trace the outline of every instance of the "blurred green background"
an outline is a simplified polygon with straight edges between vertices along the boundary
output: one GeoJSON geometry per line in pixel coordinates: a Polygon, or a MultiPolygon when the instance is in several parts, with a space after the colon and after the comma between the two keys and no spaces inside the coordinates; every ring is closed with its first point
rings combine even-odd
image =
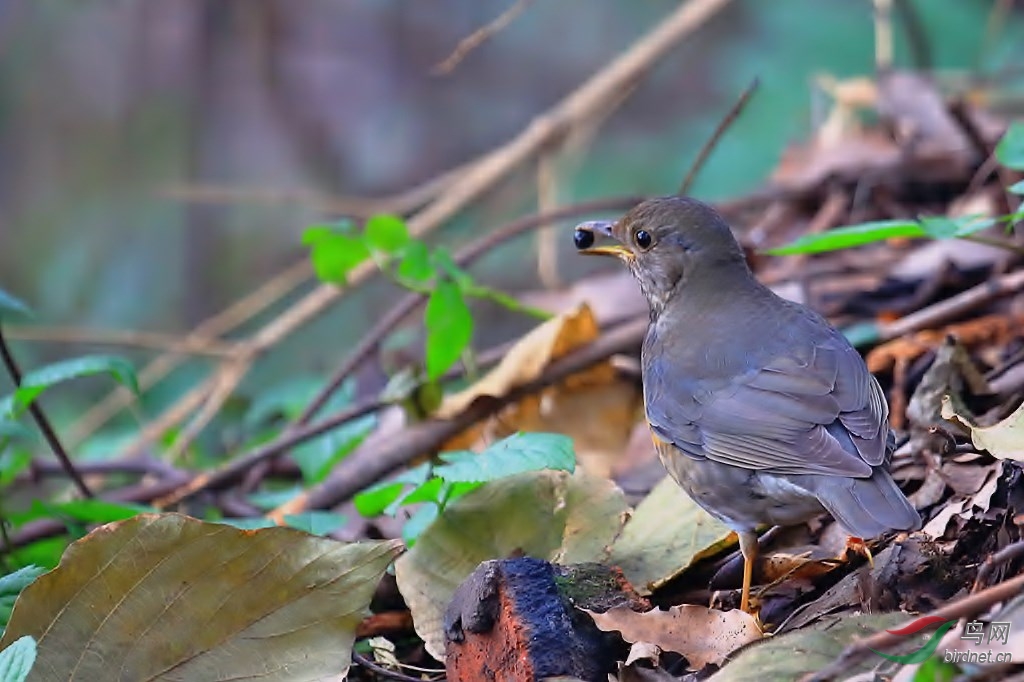
{"type": "MultiPolygon", "coordinates": [[[[301,230],[326,216],[302,202],[188,203],[172,193],[182,186],[366,197],[384,196],[415,185],[503,143],[677,7],[671,0],[544,0],[532,3],[513,23],[469,55],[449,76],[430,74],[464,37],[505,10],[511,3],[483,0],[0,0],[0,286],[29,302],[39,323],[183,333],[302,257],[301,230]]],[[[716,123],[751,79],[759,76],[762,86],[701,175],[693,193],[708,199],[740,195],[762,183],[788,143],[807,138],[815,120],[813,77],[823,73],[841,77],[873,73],[874,63],[872,4],[866,0],[736,0],[672,52],[587,144],[558,162],[558,194],[562,204],[599,196],[673,191],[716,123]]],[[[1024,64],[1024,7],[996,0],[920,0],[910,3],[921,20],[932,67],[994,74],[1024,64]],[[1005,20],[989,25],[995,5],[1008,9],[1005,20]]],[[[361,289],[262,361],[246,385],[250,391],[288,376],[332,367],[394,293],[392,287],[378,283],[361,289]]],[[[536,207],[536,173],[526,167],[430,239],[455,245],[536,207]]],[[[538,288],[533,241],[521,240],[480,263],[474,270],[484,282],[511,289],[538,288]]],[[[20,343],[15,348],[27,365],[94,349],[20,343]]],[[[158,404],[194,380],[204,365],[197,362],[154,396],[158,404]]],[[[900,23],[896,24],[896,64],[913,66],[900,23]]],[[[592,267],[562,250],[566,280],[592,267]]],[[[140,363],[153,354],[129,352],[140,363]]]]}

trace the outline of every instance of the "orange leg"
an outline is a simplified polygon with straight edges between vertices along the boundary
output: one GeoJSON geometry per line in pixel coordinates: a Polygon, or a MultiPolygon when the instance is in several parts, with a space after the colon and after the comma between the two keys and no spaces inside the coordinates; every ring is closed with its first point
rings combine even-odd
{"type": "Polygon", "coordinates": [[[759,551],[758,538],[756,533],[749,531],[738,533],[739,544],[741,553],[744,559],[743,581],[742,585],[740,609],[745,612],[752,613],[750,606],[750,595],[752,580],[752,571],[759,551]]]}

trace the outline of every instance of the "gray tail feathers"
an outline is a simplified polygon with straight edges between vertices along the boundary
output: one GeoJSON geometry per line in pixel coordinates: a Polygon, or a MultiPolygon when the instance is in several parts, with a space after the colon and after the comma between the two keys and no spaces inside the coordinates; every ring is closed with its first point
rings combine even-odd
{"type": "Polygon", "coordinates": [[[879,466],[870,478],[853,478],[833,476],[817,476],[815,481],[814,492],[824,507],[851,536],[862,538],[873,538],[889,530],[917,530],[921,524],[920,516],[900,490],[888,472],[879,466]]]}

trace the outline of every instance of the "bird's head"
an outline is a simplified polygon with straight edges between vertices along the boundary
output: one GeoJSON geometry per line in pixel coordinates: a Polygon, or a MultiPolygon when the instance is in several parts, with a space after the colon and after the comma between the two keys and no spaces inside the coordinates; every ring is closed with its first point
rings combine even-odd
{"type": "Polygon", "coordinates": [[[618,257],[626,263],[641,286],[654,314],[660,313],[671,295],[684,287],[702,286],[715,287],[718,281],[725,285],[731,276],[749,274],[744,255],[724,218],[708,205],[690,198],[672,196],[648,200],[636,206],[617,221],[591,221],[579,224],[575,229],[574,241],[578,251],[585,254],[608,255],[618,257]]]}

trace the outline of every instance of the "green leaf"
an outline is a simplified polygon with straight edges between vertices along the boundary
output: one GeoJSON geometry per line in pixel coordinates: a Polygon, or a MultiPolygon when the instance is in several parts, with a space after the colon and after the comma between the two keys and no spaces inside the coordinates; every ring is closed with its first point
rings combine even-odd
{"type": "Polygon", "coordinates": [[[45,505],[53,511],[80,522],[102,524],[129,519],[141,513],[153,512],[152,508],[136,504],[111,502],[98,499],[84,499],[45,505]]]}
{"type": "Polygon", "coordinates": [[[13,316],[30,316],[31,312],[27,305],[17,298],[0,288],[0,321],[13,316]]]}
{"type": "Polygon", "coordinates": [[[397,273],[399,279],[420,283],[428,282],[434,277],[435,271],[431,263],[429,250],[425,244],[418,240],[408,241],[402,252],[402,256],[398,266],[397,273]]]}
{"type": "MultiPolygon", "coordinates": [[[[6,627],[15,602],[20,592],[46,571],[43,567],[31,565],[22,568],[12,573],[0,577],[0,635],[6,627]]],[[[0,676],[0,680],[6,679],[0,676]]]]}
{"type": "Polygon", "coordinates": [[[408,547],[412,547],[425,530],[436,520],[440,513],[440,507],[435,504],[424,504],[403,524],[402,531],[402,537],[408,547]]]}
{"type": "Polygon", "coordinates": [[[459,287],[450,281],[444,281],[439,283],[430,296],[425,310],[425,324],[427,332],[426,349],[426,365],[428,381],[433,381],[442,376],[460,357],[469,344],[473,333],[474,320],[459,287]]]}
{"type": "Polygon", "coordinates": [[[287,526],[318,536],[325,536],[343,527],[347,520],[345,516],[332,512],[313,510],[294,515],[284,515],[284,521],[287,526]]]}
{"type": "Polygon", "coordinates": [[[278,526],[275,521],[266,517],[254,517],[250,518],[226,518],[218,520],[216,523],[226,525],[241,530],[257,530],[267,528],[273,528],[278,526]]]}
{"type": "Polygon", "coordinates": [[[571,438],[561,434],[543,433],[517,433],[494,444],[479,454],[468,452],[442,453],[439,458],[447,464],[435,466],[434,474],[450,482],[486,482],[529,471],[548,469],[572,472],[575,468],[575,455],[571,438]]]}
{"type": "Polygon", "coordinates": [[[0,486],[7,485],[13,481],[15,477],[27,468],[31,462],[32,458],[32,452],[28,450],[3,447],[4,443],[0,440],[0,486]]]}
{"type": "Polygon", "coordinates": [[[301,494],[303,489],[299,486],[294,486],[278,490],[263,490],[252,493],[246,496],[246,500],[251,504],[263,511],[268,511],[276,508],[294,499],[297,495],[301,494]]]}
{"type": "Polygon", "coordinates": [[[1008,168],[1015,170],[1024,170],[1024,121],[1014,121],[1009,127],[995,149],[995,156],[999,163],[1008,168]]]}
{"type": "Polygon", "coordinates": [[[347,281],[347,275],[354,268],[369,258],[370,252],[365,242],[361,237],[344,234],[336,229],[324,226],[315,226],[306,230],[303,236],[303,244],[310,246],[310,254],[318,279],[324,282],[343,284],[347,281]]]}
{"type": "Polygon", "coordinates": [[[115,356],[95,355],[76,358],[48,365],[25,374],[19,387],[14,394],[0,401],[0,414],[10,414],[27,407],[45,390],[57,384],[78,378],[103,374],[108,375],[137,394],[139,390],[135,371],[133,365],[125,359],[115,356]]]}
{"type": "Polygon", "coordinates": [[[366,438],[376,425],[376,415],[370,414],[347,423],[292,450],[292,457],[301,470],[305,481],[309,483],[318,483],[324,480],[336,464],[354,450],[366,438]]]}
{"type": "Polygon", "coordinates": [[[396,510],[403,496],[403,491],[408,486],[418,486],[422,484],[430,477],[431,463],[424,463],[400,473],[391,479],[377,484],[359,493],[354,497],[353,501],[356,508],[363,517],[370,517],[377,516],[383,513],[391,513],[396,510]]]}
{"type": "Polygon", "coordinates": [[[35,662],[37,653],[37,647],[35,639],[30,636],[23,636],[15,641],[0,652],[0,679],[4,682],[22,682],[27,679],[35,662]]]}
{"type": "Polygon", "coordinates": [[[410,238],[405,222],[398,216],[386,214],[372,216],[365,224],[365,237],[370,246],[376,250],[388,253],[395,253],[409,242],[410,238]]]}
{"type": "Polygon", "coordinates": [[[766,253],[773,255],[789,255],[805,253],[816,253],[853,247],[899,237],[918,237],[925,236],[925,232],[917,222],[902,220],[872,222],[833,229],[819,234],[805,235],[786,245],[766,250],[766,253]]]}
{"type": "Polygon", "coordinates": [[[1014,194],[1020,195],[1024,195],[1024,180],[1016,183],[1008,188],[1008,191],[1014,194]]]}
{"type": "Polygon", "coordinates": [[[961,226],[954,220],[944,216],[936,216],[932,217],[924,217],[919,220],[919,223],[926,234],[931,237],[938,239],[950,238],[955,237],[961,226]]]}

